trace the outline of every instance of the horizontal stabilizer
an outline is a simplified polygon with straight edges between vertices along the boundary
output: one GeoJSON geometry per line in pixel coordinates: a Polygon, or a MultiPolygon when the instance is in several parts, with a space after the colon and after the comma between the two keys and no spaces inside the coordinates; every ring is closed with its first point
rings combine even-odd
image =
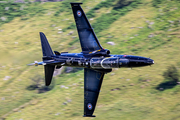
{"type": "Polygon", "coordinates": [[[46,65],[44,66],[45,78],[45,85],[48,86],[51,84],[52,79],[55,67],[55,65],[46,65]]]}

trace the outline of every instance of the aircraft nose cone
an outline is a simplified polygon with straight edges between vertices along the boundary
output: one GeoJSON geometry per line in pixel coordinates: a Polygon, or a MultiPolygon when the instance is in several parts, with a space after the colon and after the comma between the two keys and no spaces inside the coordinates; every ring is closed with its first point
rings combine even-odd
{"type": "Polygon", "coordinates": [[[150,59],[149,60],[148,58],[147,63],[151,65],[152,64],[154,64],[154,60],[150,59]]]}

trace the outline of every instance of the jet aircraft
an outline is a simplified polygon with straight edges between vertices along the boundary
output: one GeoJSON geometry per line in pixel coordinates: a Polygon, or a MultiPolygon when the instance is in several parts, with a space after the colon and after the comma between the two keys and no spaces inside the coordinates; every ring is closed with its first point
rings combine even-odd
{"type": "Polygon", "coordinates": [[[70,3],[72,8],[73,13],[79,37],[82,50],[82,52],[78,53],[74,53],[62,52],[54,51],[54,54],[49,44],[45,35],[41,32],[40,31],[40,36],[43,56],[42,58],[43,62],[39,62],[35,61],[34,63],[28,64],[37,66],[40,65],[44,65],[45,79],[45,85],[48,86],[51,84],[52,77],[53,75],[54,69],[58,69],[64,66],[76,67],[80,67],[84,68],[84,117],[95,117],[93,113],[95,109],[100,90],[102,82],[103,82],[104,75],[111,72],[112,68],[131,67],[129,68],[135,67],[139,67],[148,66],[154,64],[153,60],[149,58],[139,56],[127,55],[112,55],[108,49],[104,49],[99,42],[92,27],[87,18],[83,10],[80,5],[81,3],[70,3]]]}

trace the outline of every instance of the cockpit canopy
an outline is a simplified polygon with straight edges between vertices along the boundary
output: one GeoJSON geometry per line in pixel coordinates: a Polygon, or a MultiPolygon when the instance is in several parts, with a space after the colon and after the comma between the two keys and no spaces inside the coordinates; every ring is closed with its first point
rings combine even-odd
{"type": "Polygon", "coordinates": [[[119,64],[118,65],[119,58],[117,57],[106,58],[102,58],[96,57],[98,58],[93,58],[90,60],[90,64],[91,68],[102,69],[103,68],[104,69],[108,69],[117,68],[119,64]]]}

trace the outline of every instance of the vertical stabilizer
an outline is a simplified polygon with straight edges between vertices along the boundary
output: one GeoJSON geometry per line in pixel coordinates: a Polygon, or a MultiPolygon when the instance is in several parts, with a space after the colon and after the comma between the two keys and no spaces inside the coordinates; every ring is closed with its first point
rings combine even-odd
{"type": "Polygon", "coordinates": [[[51,48],[45,35],[43,34],[45,33],[40,32],[41,44],[42,48],[43,56],[54,56],[53,52],[51,48]]]}
{"type": "MultiPolygon", "coordinates": [[[[42,49],[43,57],[49,57],[54,56],[54,55],[51,48],[45,35],[43,34],[45,33],[40,32],[41,43],[42,49]]],[[[52,79],[55,67],[55,65],[46,65],[44,66],[45,80],[45,85],[48,86],[51,84],[52,79]]]]}

